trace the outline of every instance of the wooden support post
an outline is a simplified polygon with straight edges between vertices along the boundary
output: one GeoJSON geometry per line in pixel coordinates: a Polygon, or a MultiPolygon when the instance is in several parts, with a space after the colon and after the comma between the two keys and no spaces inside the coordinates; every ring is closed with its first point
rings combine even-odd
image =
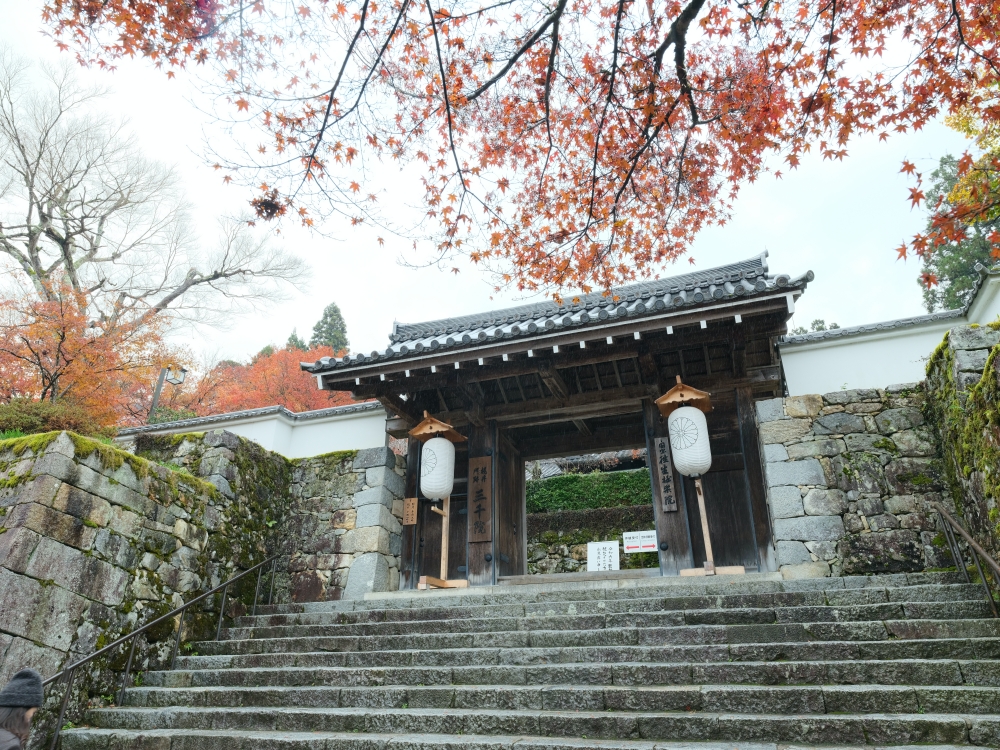
{"type": "Polygon", "coordinates": [[[745,566],[721,566],[717,568],[714,563],[714,556],[711,543],[703,489],[701,478],[699,477],[694,480],[703,535],[706,558],[703,568],[681,569],[680,576],[705,576],[733,574],[745,574],[745,566]]]}
{"type": "Polygon", "coordinates": [[[431,507],[431,511],[442,516],[441,547],[440,560],[440,578],[429,576],[420,576],[417,587],[419,589],[426,589],[430,587],[441,588],[464,588],[468,586],[468,580],[448,580],[449,554],[450,508],[450,496],[443,498],[442,508],[431,507]]]}

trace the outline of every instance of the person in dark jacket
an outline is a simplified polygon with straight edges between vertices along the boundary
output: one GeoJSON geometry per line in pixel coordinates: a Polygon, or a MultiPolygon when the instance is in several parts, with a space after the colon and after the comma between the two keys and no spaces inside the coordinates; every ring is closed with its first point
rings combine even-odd
{"type": "Polygon", "coordinates": [[[0,750],[22,750],[28,739],[31,721],[36,711],[44,703],[44,697],[41,674],[33,670],[25,669],[15,674],[11,680],[0,692],[0,750]]]}

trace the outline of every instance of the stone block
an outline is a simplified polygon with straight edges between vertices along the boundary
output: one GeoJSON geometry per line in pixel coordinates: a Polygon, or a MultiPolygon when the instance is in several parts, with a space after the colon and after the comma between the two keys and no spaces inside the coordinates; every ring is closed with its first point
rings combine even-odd
{"type": "Polygon", "coordinates": [[[85,525],[81,519],[69,515],[35,503],[16,505],[7,515],[4,522],[8,528],[23,527],[30,529],[40,535],[83,550],[91,549],[97,530],[85,525]]]}
{"type": "Polygon", "coordinates": [[[762,443],[767,444],[795,442],[799,440],[810,432],[812,426],[810,420],[800,419],[784,419],[760,424],[759,431],[762,443]]]}
{"type": "Polygon", "coordinates": [[[0,667],[0,683],[5,684],[19,671],[26,668],[32,668],[46,676],[56,673],[62,665],[66,654],[62,651],[37,644],[27,639],[14,637],[7,649],[0,667]]]}
{"type": "Polygon", "coordinates": [[[394,469],[383,466],[377,466],[366,470],[365,475],[365,483],[370,487],[383,486],[397,498],[401,498],[405,493],[405,483],[403,477],[397,474],[394,469]]]}
{"type": "Polygon", "coordinates": [[[36,503],[40,505],[51,507],[56,494],[63,485],[59,479],[49,476],[37,476],[32,480],[23,484],[19,487],[13,504],[36,503]]]}
{"type": "Polygon", "coordinates": [[[845,435],[844,440],[847,452],[855,453],[862,452],[888,454],[897,451],[896,443],[890,438],[879,435],[857,433],[845,435]]]}
{"type": "Polygon", "coordinates": [[[790,518],[804,515],[802,496],[797,486],[781,486],[769,488],[769,498],[773,518],[790,518]]]}
{"type": "Polygon", "coordinates": [[[756,402],[757,419],[760,424],[785,419],[784,406],[784,399],[780,398],[772,398],[774,399],[761,400],[756,402]]]}
{"type": "Polygon", "coordinates": [[[974,373],[959,373],[954,379],[957,390],[961,391],[965,391],[975,386],[981,381],[982,377],[980,374],[974,373]]]}
{"type": "Polygon", "coordinates": [[[888,491],[888,486],[883,468],[881,456],[870,454],[855,454],[848,457],[843,456],[830,459],[832,471],[837,481],[838,488],[846,492],[855,491],[859,493],[872,493],[881,494],[888,491]]]}
{"type": "Polygon", "coordinates": [[[895,515],[884,513],[873,516],[868,516],[867,519],[871,532],[885,531],[899,528],[900,524],[895,515]]]}
{"type": "Polygon", "coordinates": [[[391,511],[394,516],[400,519],[402,519],[404,511],[404,500],[401,498],[394,499],[391,511]]]}
{"type": "Polygon", "coordinates": [[[780,443],[764,445],[764,458],[765,462],[785,461],[789,458],[788,453],[784,445],[780,443]]]}
{"type": "Polygon", "coordinates": [[[822,435],[860,433],[866,430],[864,419],[860,416],[843,412],[823,415],[814,420],[812,429],[815,435],[822,435]]]}
{"type": "Polygon", "coordinates": [[[190,547],[182,546],[173,553],[170,558],[170,563],[174,566],[181,570],[194,571],[200,569],[198,552],[190,547]]]}
{"type": "Polygon", "coordinates": [[[789,417],[814,417],[818,415],[823,407],[823,397],[817,394],[812,394],[800,396],[785,398],[785,414],[789,417]]]}
{"type": "Polygon", "coordinates": [[[379,526],[384,528],[395,534],[401,533],[401,524],[384,505],[378,504],[370,504],[357,509],[356,514],[356,527],[359,528],[379,526]]]}
{"type": "Polygon", "coordinates": [[[42,537],[27,528],[20,527],[9,529],[0,535],[0,566],[14,572],[21,573],[25,572],[31,555],[42,537]]]}
{"type": "Polygon", "coordinates": [[[886,434],[890,434],[904,430],[909,430],[924,424],[924,418],[920,410],[914,407],[903,407],[883,411],[874,418],[879,432],[886,434]]]}
{"type": "Polygon", "coordinates": [[[236,480],[238,474],[237,469],[233,462],[236,456],[231,450],[225,447],[216,447],[204,452],[198,467],[198,473],[202,476],[218,475],[224,477],[230,483],[236,480]]]}
{"type": "Polygon", "coordinates": [[[875,414],[881,412],[883,408],[883,404],[880,402],[861,402],[848,404],[844,407],[844,411],[850,414],[854,414],[858,415],[863,414],[875,414]]]}
{"type": "Polygon", "coordinates": [[[118,506],[113,506],[108,523],[108,528],[128,538],[132,538],[136,536],[142,527],[142,521],[140,516],[133,512],[125,508],[118,506]]]}
{"type": "Polygon", "coordinates": [[[218,447],[224,447],[234,451],[240,446],[240,440],[238,436],[232,433],[222,429],[217,429],[206,433],[202,441],[204,445],[211,448],[218,447]]]}
{"type": "Polygon", "coordinates": [[[949,346],[954,350],[990,349],[1000,343],[1000,331],[995,331],[988,327],[957,326],[949,331],[949,346]]]}
{"type": "Polygon", "coordinates": [[[353,465],[354,470],[359,470],[373,468],[380,466],[391,468],[395,468],[395,454],[387,447],[378,447],[359,450],[354,460],[353,465]]]}
{"type": "Polygon", "coordinates": [[[836,439],[824,439],[808,441],[794,444],[788,446],[787,452],[789,459],[794,459],[825,456],[828,457],[838,455],[845,451],[845,445],[844,440],[838,438],[836,439]]]}
{"type": "Polygon", "coordinates": [[[350,532],[353,543],[353,552],[360,554],[371,552],[378,552],[382,554],[390,554],[390,542],[388,530],[380,526],[371,526],[373,527],[357,528],[350,532]]]}
{"type": "Polygon", "coordinates": [[[81,596],[110,605],[118,605],[122,600],[129,577],[127,572],[95,557],[85,555],[73,548],[43,537],[39,542],[27,568],[27,574],[41,580],[51,580],[58,586],[81,596]]]}
{"type": "Polygon", "coordinates": [[[838,391],[823,394],[823,398],[825,403],[833,405],[843,405],[854,402],[878,400],[879,396],[877,389],[854,389],[838,391]]]}
{"type": "Polygon", "coordinates": [[[822,560],[828,561],[837,558],[837,543],[834,541],[819,541],[815,542],[807,542],[805,545],[809,552],[822,560]]]}
{"type": "Polygon", "coordinates": [[[228,479],[224,476],[217,474],[213,474],[205,477],[206,480],[217,488],[220,493],[229,500],[235,499],[235,493],[228,479]]]}
{"type": "Polygon", "coordinates": [[[859,533],[866,530],[866,528],[860,516],[853,514],[848,514],[843,517],[845,529],[849,533],[859,533]]]}
{"type": "Polygon", "coordinates": [[[391,509],[394,498],[387,488],[380,486],[357,492],[353,498],[353,505],[355,509],[371,504],[379,504],[391,509]]]}
{"type": "Polygon", "coordinates": [[[177,518],[174,523],[173,528],[173,535],[181,540],[181,542],[199,552],[203,550],[208,540],[208,536],[207,532],[188,522],[181,518],[177,518]]]}
{"type": "Polygon", "coordinates": [[[817,562],[809,562],[796,565],[790,565],[781,567],[780,572],[784,580],[795,580],[815,578],[829,577],[831,573],[830,565],[823,561],[817,562]]]}
{"type": "Polygon", "coordinates": [[[132,569],[138,564],[138,552],[127,539],[105,528],[99,530],[95,538],[93,550],[106,561],[119,568],[132,569]]]}
{"type": "Polygon", "coordinates": [[[766,464],[767,483],[770,488],[784,485],[825,485],[826,481],[821,464],[815,458],[796,461],[778,462],[766,464]]]}
{"type": "Polygon", "coordinates": [[[866,533],[849,536],[841,540],[838,546],[838,553],[843,561],[844,574],[862,574],[915,572],[923,569],[923,550],[917,532],[909,530],[894,530],[880,533],[866,533]]]}
{"type": "Polygon", "coordinates": [[[401,533],[390,533],[390,554],[394,556],[399,556],[402,551],[402,537],[401,533]]]}
{"type": "Polygon", "coordinates": [[[805,545],[800,541],[779,541],[775,544],[777,561],[779,566],[800,564],[813,561],[805,545]]]}
{"type": "Polygon", "coordinates": [[[938,454],[938,447],[930,429],[926,426],[915,429],[898,432],[893,435],[893,440],[902,456],[907,457],[932,457],[938,454]]]}
{"type": "Polygon", "coordinates": [[[32,619],[42,600],[43,588],[39,582],[29,577],[0,568],[0,630],[10,634],[28,637],[31,630],[32,619]]]}
{"type": "Polygon", "coordinates": [[[939,462],[925,458],[901,458],[889,463],[885,468],[885,476],[889,486],[894,494],[908,494],[932,492],[940,491],[943,487],[942,471],[939,462]]]}
{"type": "MultiPolygon", "coordinates": [[[[344,529],[348,530],[356,528],[357,523],[356,519],[358,511],[354,509],[347,509],[334,512],[331,518],[331,524],[334,529],[344,529]]],[[[379,505],[371,507],[385,507],[379,505]]]]}
{"type": "Polygon", "coordinates": [[[848,510],[848,504],[846,495],[843,491],[835,489],[811,489],[802,500],[803,509],[806,515],[815,516],[839,516],[848,510]]]}
{"type": "Polygon", "coordinates": [[[884,512],[884,505],[880,497],[876,496],[860,496],[857,501],[857,511],[864,516],[873,516],[878,515],[884,512]]]}
{"type": "Polygon", "coordinates": [[[930,532],[935,530],[937,525],[933,515],[925,513],[911,513],[898,516],[899,527],[905,529],[930,532]]]}
{"type": "Polygon", "coordinates": [[[892,496],[883,502],[885,511],[896,515],[910,513],[914,512],[917,508],[916,496],[910,495],[892,496]]]}
{"type": "Polygon", "coordinates": [[[774,519],[774,531],[776,540],[807,541],[831,541],[841,539],[845,533],[843,519],[838,516],[805,516],[796,518],[774,519]]]}
{"type": "Polygon", "coordinates": [[[954,362],[956,371],[963,372],[973,372],[981,374],[984,371],[990,350],[986,349],[979,350],[960,350],[954,351],[954,362]]]}
{"type": "Polygon", "coordinates": [[[104,499],[91,494],[67,484],[62,484],[51,503],[53,508],[101,527],[106,526],[111,516],[111,505],[104,499]]]}
{"type": "Polygon", "coordinates": [[[343,595],[344,599],[363,599],[365,594],[380,591],[388,591],[390,583],[389,567],[383,554],[370,552],[357,557],[352,563],[343,595]]]}

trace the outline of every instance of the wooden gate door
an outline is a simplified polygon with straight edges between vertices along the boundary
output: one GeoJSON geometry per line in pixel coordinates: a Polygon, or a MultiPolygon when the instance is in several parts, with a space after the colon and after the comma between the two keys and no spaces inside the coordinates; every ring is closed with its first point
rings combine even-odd
{"type": "Polygon", "coordinates": [[[496,550],[498,558],[497,571],[499,576],[526,575],[525,465],[521,455],[507,439],[499,433],[496,467],[496,550]]]}

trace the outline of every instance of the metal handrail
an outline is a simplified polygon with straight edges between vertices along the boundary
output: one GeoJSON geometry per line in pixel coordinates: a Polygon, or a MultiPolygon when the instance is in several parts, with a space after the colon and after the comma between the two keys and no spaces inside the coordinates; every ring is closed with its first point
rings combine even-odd
{"type": "Polygon", "coordinates": [[[181,606],[120,638],[87,657],[76,662],[43,681],[43,687],[65,678],[66,686],[50,750],[55,750],[60,735],[75,674],[78,669],[132,639],[132,642],[117,699],[117,705],[123,705],[128,680],[139,635],[159,624],[171,619],[180,614],[181,617],[171,655],[170,669],[174,668],[182,634],[186,610],[194,605],[222,590],[222,602],[220,608],[215,640],[220,639],[228,588],[254,571],[258,572],[254,601],[251,614],[255,616],[260,592],[260,587],[264,566],[271,564],[268,604],[273,600],[274,580],[277,559],[280,555],[275,555],[255,565],[207,592],[202,594],[181,606]]]}
{"type": "Polygon", "coordinates": [[[961,535],[971,551],[971,556],[976,568],[994,617],[1000,617],[995,599],[987,578],[983,570],[980,559],[992,570],[995,583],[1000,585],[1000,564],[987,553],[964,528],[944,507],[937,503],[931,503],[942,519],[946,539],[957,568],[960,569],[967,583],[972,583],[962,555],[961,549],[955,537],[956,531],[961,535]]]}

